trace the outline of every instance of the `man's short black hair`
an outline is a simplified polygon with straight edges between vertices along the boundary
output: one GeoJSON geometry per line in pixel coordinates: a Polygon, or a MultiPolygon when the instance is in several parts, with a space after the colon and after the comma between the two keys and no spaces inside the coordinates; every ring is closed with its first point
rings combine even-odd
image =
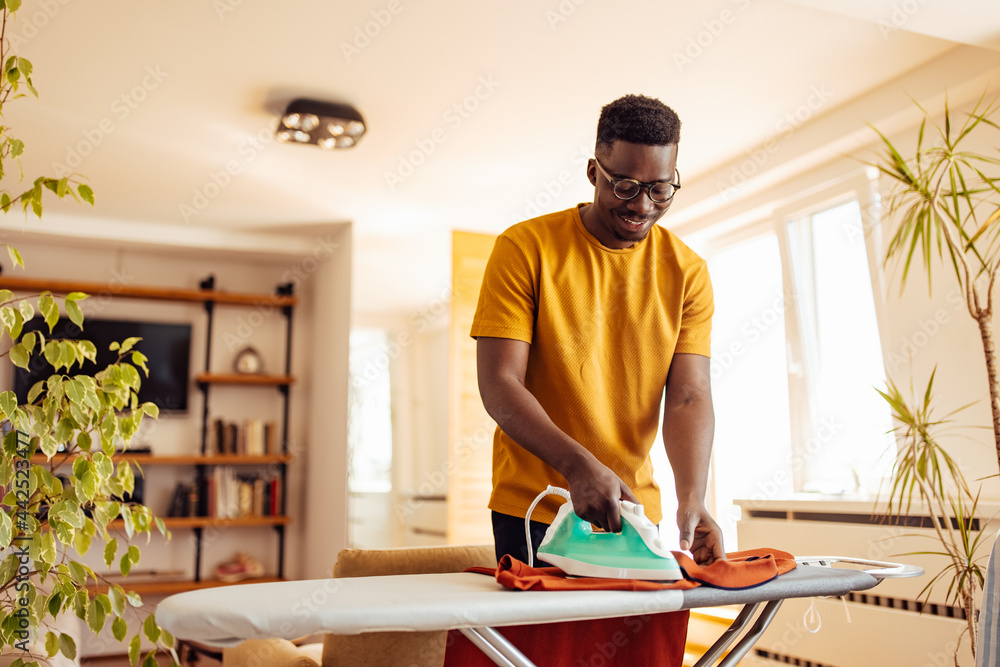
{"type": "Polygon", "coordinates": [[[680,119],[672,109],[656,99],[640,95],[626,95],[603,107],[598,124],[595,153],[606,154],[614,141],[621,140],[635,144],[660,146],[665,145],[678,144],[680,139],[680,119]]]}

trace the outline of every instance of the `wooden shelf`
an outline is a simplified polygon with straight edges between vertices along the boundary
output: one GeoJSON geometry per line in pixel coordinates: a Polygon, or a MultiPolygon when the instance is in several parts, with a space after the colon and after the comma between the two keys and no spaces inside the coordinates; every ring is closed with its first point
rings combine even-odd
{"type": "Polygon", "coordinates": [[[200,384],[220,384],[243,385],[264,385],[273,386],[290,385],[295,381],[294,377],[289,375],[238,374],[236,373],[225,374],[211,373],[202,373],[196,376],[196,381],[200,384]]]}
{"type": "MultiPolygon", "coordinates": [[[[292,520],[287,516],[267,516],[265,517],[249,517],[231,518],[209,517],[161,517],[165,525],[169,529],[175,528],[179,529],[209,527],[219,528],[238,527],[254,527],[274,525],[287,525],[292,520]]],[[[124,521],[117,519],[108,524],[111,528],[124,528],[124,521]]]]}
{"type": "MultiPolygon", "coordinates": [[[[148,454],[126,454],[113,455],[112,460],[134,462],[140,465],[262,465],[274,463],[290,463],[293,458],[291,454],[260,455],[256,456],[242,455],[198,455],[160,456],[148,454]]],[[[57,454],[52,460],[58,465],[70,464],[76,455],[68,455],[57,454]]],[[[43,455],[35,454],[30,461],[34,464],[46,464],[51,462],[43,455]]]]}
{"type": "MultiPolygon", "coordinates": [[[[119,584],[127,591],[133,591],[141,595],[170,595],[181,592],[240,584],[263,583],[279,582],[285,580],[277,577],[264,577],[249,579],[231,583],[212,580],[195,581],[191,580],[167,580],[161,581],[149,580],[130,583],[126,576],[119,584]]],[[[88,590],[97,593],[105,593],[108,589],[108,585],[102,583],[88,586],[88,590]]]]}
{"type": "Polygon", "coordinates": [[[252,305],[265,304],[275,306],[297,306],[298,298],[291,295],[237,293],[217,292],[213,290],[200,290],[146,287],[129,285],[112,285],[106,282],[72,281],[28,278],[0,274],[0,288],[5,288],[15,291],[49,291],[60,294],[78,291],[90,294],[108,294],[112,296],[168,301],[209,302],[243,305],[252,305]]]}

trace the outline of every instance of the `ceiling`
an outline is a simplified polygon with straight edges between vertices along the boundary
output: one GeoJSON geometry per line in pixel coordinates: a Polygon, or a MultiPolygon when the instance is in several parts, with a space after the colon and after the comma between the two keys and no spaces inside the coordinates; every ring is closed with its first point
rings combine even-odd
{"type": "Polygon", "coordinates": [[[687,184],[780,133],[788,112],[809,103],[818,117],[963,44],[1000,51],[1000,11],[993,0],[788,0],[719,0],[696,2],[568,0],[485,2],[385,0],[260,3],[243,0],[155,3],[126,0],[26,0],[7,34],[16,50],[33,61],[39,98],[5,106],[5,120],[28,145],[23,167],[28,176],[82,173],[98,195],[94,208],[54,200],[39,228],[86,238],[140,237],[149,241],[225,247],[228,239],[253,239],[280,249],[289,233],[307,239],[311,226],[353,222],[353,307],[357,313],[410,313],[448,293],[451,229],[496,232],[536,211],[554,210],[591,199],[592,191],[583,174],[600,107],[632,91],[658,97],[676,109],[684,122],[679,167],[687,184]],[[363,113],[370,129],[354,149],[334,152],[276,143],[271,135],[283,103],[298,95],[351,103],[363,113]]]}

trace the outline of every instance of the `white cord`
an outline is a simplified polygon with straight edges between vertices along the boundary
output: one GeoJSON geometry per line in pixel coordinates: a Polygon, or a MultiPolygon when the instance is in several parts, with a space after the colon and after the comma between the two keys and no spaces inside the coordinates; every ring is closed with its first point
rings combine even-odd
{"type": "Polygon", "coordinates": [[[806,611],[803,618],[803,623],[806,630],[814,634],[820,630],[822,625],[820,616],[818,611],[815,607],[815,598],[811,598],[810,602],[810,606],[806,611]],[[810,627],[811,622],[815,627],[810,627]]]}
{"type": "Polygon", "coordinates": [[[534,559],[533,553],[534,551],[530,531],[530,518],[537,504],[545,497],[549,495],[558,495],[564,498],[568,501],[571,501],[570,493],[566,490],[562,488],[549,485],[546,490],[537,495],[529,507],[528,511],[525,518],[525,532],[528,555],[528,563],[529,567],[533,567],[534,559]]]}

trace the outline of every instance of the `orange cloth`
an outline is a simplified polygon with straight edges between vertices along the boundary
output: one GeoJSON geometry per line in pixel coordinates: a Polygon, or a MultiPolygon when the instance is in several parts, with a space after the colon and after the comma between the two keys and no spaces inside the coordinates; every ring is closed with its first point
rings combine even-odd
{"type": "Polygon", "coordinates": [[[673,582],[668,582],[590,577],[570,577],[557,567],[534,568],[508,555],[504,555],[495,571],[488,568],[472,568],[468,571],[494,575],[499,583],[509,589],[541,591],[566,590],[629,590],[634,591],[672,589],[691,589],[703,584],[717,588],[740,589],[760,585],[796,567],[794,557],[789,553],[775,549],[761,548],[727,554],[727,560],[719,561],[707,566],[701,566],[683,552],[672,552],[685,575],[685,579],[673,582]]]}
{"type": "MultiPolygon", "coordinates": [[[[545,666],[590,667],[617,665],[661,665],[665,667],[680,667],[683,661],[689,611],[672,612],[628,617],[497,628],[503,635],[533,662],[545,666]]],[[[471,567],[468,571],[495,576],[498,582],[510,589],[540,591],[567,590],[633,590],[690,589],[703,585],[731,589],[746,588],[762,584],[796,567],[793,555],[780,550],[764,548],[729,553],[727,559],[703,567],[682,552],[672,552],[687,578],[676,582],[666,582],[588,577],[569,577],[556,567],[534,568],[508,555],[504,556],[496,569],[471,567]]],[[[452,630],[449,634],[444,667],[488,667],[495,664],[458,631],[452,630]]]]}
{"type": "MultiPolygon", "coordinates": [[[[498,237],[487,265],[470,334],[474,337],[492,337],[519,340],[530,344],[524,383],[550,419],[613,471],[638,498],[652,524],[662,520],[661,498],[649,454],[660,428],[659,411],[671,362],[676,353],[709,355],[713,298],[707,263],[664,227],[655,224],[645,239],[624,250],[605,247],[585,229],[577,206],[514,225],[498,237]]],[[[568,488],[565,478],[497,429],[493,441],[493,489],[488,507],[499,513],[523,518],[539,490],[549,485],[568,488]]],[[[551,524],[562,500],[551,496],[539,504],[532,519],[551,524]]]]}

